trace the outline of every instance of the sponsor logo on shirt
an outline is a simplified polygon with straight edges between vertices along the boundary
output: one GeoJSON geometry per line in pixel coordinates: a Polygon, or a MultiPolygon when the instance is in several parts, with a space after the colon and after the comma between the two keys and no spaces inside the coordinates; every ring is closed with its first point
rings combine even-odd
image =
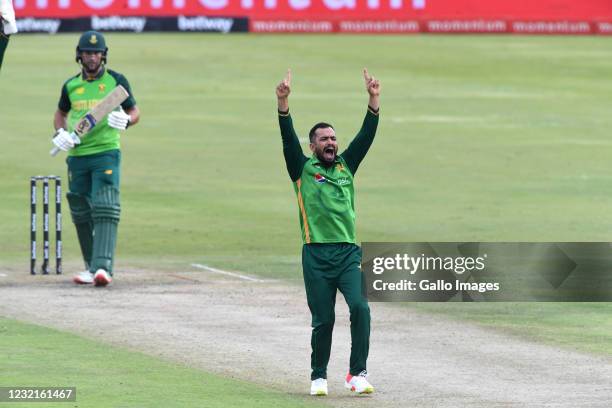
{"type": "Polygon", "coordinates": [[[316,173],[314,177],[316,182],[322,184],[328,181],[327,180],[327,179],[320,174],[321,173],[316,173]]]}
{"type": "Polygon", "coordinates": [[[99,100],[80,100],[78,101],[73,101],[71,104],[71,110],[80,111],[87,111],[91,109],[99,103],[99,100]]]}
{"type": "Polygon", "coordinates": [[[77,88],[75,92],[77,93],[75,94],[80,94],[78,95],[84,94],[85,90],[85,88],[84,87],[80,87],[78,88],[77,88]]]}

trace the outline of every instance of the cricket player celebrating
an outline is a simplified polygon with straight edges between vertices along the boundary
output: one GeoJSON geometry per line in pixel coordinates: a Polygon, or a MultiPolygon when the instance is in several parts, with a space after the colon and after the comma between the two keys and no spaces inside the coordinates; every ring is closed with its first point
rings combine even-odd
{"type": "Polygon", "coordinates": [[[88,31],[81,36],[76,49],[76,60],[81,66],[81,72],[67,80],[62,88],[57,110],[54,117],[54,126],[57,130],[52,143],[61,150],[68,151],[67,159],[69,182],[69,191],[67,195],[73,221],[75,225],[80,246],[87,270],[74,276],[74,282],[80,284],[93,284],[104,287],[112,281],[114,255],[120,211],[120,200],[119,191],[121,155],[120,148],[120,132],[137,123],[140,115],[127,80],[123,75],[106,68],[107,54],[108,50],[103,35],[95,31],[88,31]],[[123,85],[130,95],[121,105],[121,109],[114,111],[101,121],[81,140],[68,133],[84,115],[118,85],[123,85]]]}
{"type": "Polygon", "coordinates": [[[0,67],[1,69],[4,54],[9,42],[9,36],[18,32],[16,23],[15,14],[11,0],[0,0],[0,67]]]}
{"type": "Polygon", "coordinates": [[[311,395],[327,395],[327,367],[330,355],[335,314],[334,309],[337,289],[343,294],[350,311],[351,331],[351,344],[350,367],[344,384],[347,388],[359,394],[369,394],[375,390],[367,380],[366,364],[369,348],[370,324],[370,309],[362,291],[361,250],[356,244],[353,177],[374,139],[378,122],[380,83],[364,69],[364,79],[369,98],[368,109],[361,129],[345,151],[338,155],[338,148],[334,128],[330,124],[321,122],[314,125],[309,133],[311,157],[306,157],[303,153],[289,113],[288,97],[290,93],[291,70],[276,89],[279,119],[285,162],[297,196],[303,241],[302,258],[303,274],[308,305],[312,316],[311,395]]]}

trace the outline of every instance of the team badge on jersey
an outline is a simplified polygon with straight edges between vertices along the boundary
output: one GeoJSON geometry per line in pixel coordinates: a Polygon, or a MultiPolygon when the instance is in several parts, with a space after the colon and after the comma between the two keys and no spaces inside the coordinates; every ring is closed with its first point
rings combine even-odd
{"type": "Polygon", "coordinates": [[[80,95],[85,93],[85,89],[84,87],[80,87],[78,88],[77,88],[75,92],[80,95]]]}
{"type": "Polygon", "coordinates": [[[337,171],[340,172],[344,171],[344,167],[342,163],[338,163],[336,167],[337,171]]]}
{"type": "Polygon", "coordinates": [[[314,177],[315,177],[316,182],[321,184],[326,182],[327,180],[326,178],[319,173],[316,173],[314,177]]]}
{"type": "Polygon", "coordinates": [[[104,84],[99,84],[98,87],[100,93],[106,92],[105,91],[106,89],[106,85],[104,84]]]}

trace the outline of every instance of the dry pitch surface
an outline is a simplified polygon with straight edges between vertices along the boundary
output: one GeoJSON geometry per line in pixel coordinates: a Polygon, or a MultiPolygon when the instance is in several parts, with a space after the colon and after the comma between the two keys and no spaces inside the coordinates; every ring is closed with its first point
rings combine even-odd
{"type": "MultiPolygon", "coordinates": [[[[74,286],[68,276],[29,276],[21,270],[3,270],[0,276],[0,315],[60,329],[204,370],[267,385],[292,394],[305,394],[309,388],[309,315],[302,286],[271,280],[257,282],[185,266],[185,270],[169,274],[151,270],[129,270],[121,272],[111,287],[102,289],[74,286]]],[[[350,337],[347,307],[339,295],[334,342],[328,376],[331,395],[325,400],[336,407],[539,407],[609,407],[612,400],[612,359],[583,354],[534,343],[469,324],[423,314],[392,304],[371,304],[373,324],[369,365],[370,379],[377,391],[371,397],[355,397],[342,387],[348,363],[350,337]]]]}

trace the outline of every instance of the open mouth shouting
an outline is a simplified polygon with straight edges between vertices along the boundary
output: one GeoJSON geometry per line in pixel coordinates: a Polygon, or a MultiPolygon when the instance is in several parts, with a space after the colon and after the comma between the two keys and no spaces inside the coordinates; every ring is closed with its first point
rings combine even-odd
{"type": "Polygon", "coordinates": [[[328,146],[326,147],[325,147],[323,152],[323,156],[326,162],[333,162],[335,159],[337,148],[334,146],[328,146]]]}

